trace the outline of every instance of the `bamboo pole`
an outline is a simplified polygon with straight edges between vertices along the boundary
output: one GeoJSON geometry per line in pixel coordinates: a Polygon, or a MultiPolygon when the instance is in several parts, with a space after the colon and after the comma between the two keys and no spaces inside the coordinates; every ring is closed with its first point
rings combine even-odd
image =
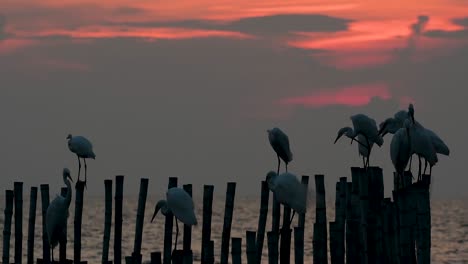
{"type": "Polygon", "coordinates": [[[121,250],[122,244],[122,226],[123,218],[122,220],[123,202],[123,193],[124,175],[118,175],[115,180],[116,184],[115,199],[115,204],[114,227],[114,264],[121,264],[122,260],[122,254],[121,250]]]}
{"type": "MultiPolygon", "coordinates": [[[[65,235],[64,234],[65,239],[61,241],[60,240],[59,251],[59,261],[62,263],[66,263],[67,259],[66,258],[66,252],[67,238],[66,240],[67,235],[67,231],[66,227],[64,231],[65,235]]],[[[66,187],[62,187],[61,190],[61,196],[65,198],[68,191],[68,188],[66,187]]],[[[68,216],[66,221],[67,223],[68,221],[68,216]]],[[[67,225],[68,227],[68,224],[67,225]]]]}
{"type": "Polygon", "coordinates": [[[42,261],[45,263],[49,263],[50,261],[50,246],[48,240],[46,225],[46,217],[47,209],[49,205],[49,185],[47,184],[41,184],[40,187],[41,191],[42,213],[42,227],[43,249],[43,257],[42,261]]]}
{"type": "Polygon", "coordinates": [[[277,248],[278,242],[278,233],[273,231],[269,231],[271,232],[267,232],[268,248],[268,263],[271,264],[278,264],[278,246],[277,248]]]}
{"type": "MultiPolygon", "coordinates": [[[[166,264],[170,264],[171,262],[172,248],[172,241],[173,219],[173,215],[172,213],[168,213],[165,218],[164,242],[164,246],[163,263],[166,264]]],[[[168,189],[170,189],[174,187],[177,187],[177,177],[169,177],[168,189]]]]}
{"type": "Polygon", "coordinates": [[[257,254],[256,249],[256,232],[254,231],[246,231],[246,243],[247,263],[250,264],[255,264],[257,263],[256,258],[257,254]]]}
{"type": "Polygon", "coordinates": [[[233,213],[235,196],[236,184],[235,182],[228,182],[227,185],[226,197],[225,206],[225,211],[223,228],[222,233],[221,250],[221,254],[220,264],[227,264],[229,257],[229,246],[231,231],[233,213]]]}
{"type": "Polygon", "coordinates": [[[339,257],[339,244],[338,246],[339,240],[339,230],[338,223],[336,222],[329,222],[329,233],[330,240],[329,238],[330,248],[330,255],[331,263],[334,264],[341,263],[339,257]]]}
{"type": "Polygon", "coordinates": [[[111,230],[112,218],[112,180],[108,179],[104,180],[105,190],[105,219],[104,224],[103,245],[102,262],[103,264],[107,264],[109,260],[108,259],[111,230]]]}
{"type": "Polygon", "coordinates": [[[28,230],[27,251],[27,263],[29,264],[33,264],[34,262],[34,248],[35,226],[36,215],[37,195],[37,191],[38,191],[37,187],[31,187],[30,194],[30,200],[29,217],[28,230]]]}
{"type": "Polygon", "coordinates": [[[290,257],[291,235],[291,231],[292,231],[290,227],[291,209],[289,206],[285,205],[283,207],[283,225],[280,232],[281,232],[280,241],[280,263],[285,264],[289,264],[290,262],[290,257]]]}
{"type": "Polygon", "coordinates": [[[361,225],[360,233],[361,249],[360,253],[361,257],[361,263],[366,264],[368,263],[368,242],[367,238],[368,232],[368,216],[369,200],[368,196],[369,192],[369,175],[366,169],[359,168],[357,172],[359,175],[359,193],[361,214],[360,221],[360,227],[361,225]]]}
{"type": "Polygon", "coordinates": [[[163,263],[161,261],[161,252],[152,252],[151,255],[151,264],[159,264],[163,263]]]}
{"type": "Polygon", "coordinates": [[[23,182],[14,182],[14,205],[15,211],[14,215],[15,219],[15,254],[14,258],[15,260],[15,264],[22,264],[22,246],[23,232],[22,228],[23,214],[23,182]]]}
{"type": "Polygon", "coordinates": [[[231,243],[231,244],[232,264],[241,264],[242,262],[242,242],[242,238],[237,238],[233,237],[231,243]]]}
{"type": "Polygon", "coordinates": [[[266,181],[262,181],[261,184],[261,195],[260,210],[258,223],[257,234],[256,244],[257,250],[257,264],[261,263],[263,248],[264,241],[265,237],[266,224],[268,212],[269,195],[269,191],[268,184],[266,181]]]}
{"type": "Polygon", "coordinates": [[[177,249],[173,251],[171,258],[171,263],[174,264],[182,264],[183,262],[183,250],[177,250],[177,249]]]}
{"type": "Polygon", "coordinates": [[[133,259],[136,264],[141,264],[141,248],[143,232],[143,228],[146,202],[148,189],[148,184],[149,180],[146,178],[142,178],[140,181],[139,199],[138,202],[136,222],[135,232],[134,249],[132,255],[133,259]]]}
{"type": "Polygon", "coordinates": [[[213,198],[214,186],[212,185],[204,185],[203,202],[203,212],[202,235],[202,245],[201,254],[202,264],[204,264],[206,259],[205,254],[205,249],[209,249],[209,245],[211,237],[211,230],[212,208],[213,198]]]}
{"type": "Polygon", "coordinates": [[[360,218],[359,195],[359,175],[356,170],[359,168],[355,169],[351,168],[352,176],[352,183],[348,183],[348,193],[347,198],[346,238],[346,263],[360,263],[360,256],[361,246],[359,236],[360,228],[360,218]]]}
{"type": "Polygon", "coordinates": [[[313,236],[313,255],[314,263],[328,263],[327,244],[327,230],[326,209],[325,192],[324,179],[324,175],[315,175],[316,202],[316,221],[313,228],[314,231],[313,236]]]}
{"type": "Polygon", "coordinates": [[[74,262],[77,263],[81,263],[81,235],[82,217],[82,213],[84,201],[84,194],[85,182],[78,181],[76,184],[76,190],[75,207],[74,230],[74,262]]]}
{"type": "Polygon", "coordinates": [[[418,263],[422,264],[431,263],[431,222],[430,199],[429,187],[430,185],[430,175],[423,175],[418,194],[417,201],[417,211],[418,237],[417,241],[418,263]]]}
{"type": "Polygon", "coordinates": [[[10,247],[11,225],[13,213],[14,197],[14,191],[12,190],[6,190],[5,193],[5,206],[4,215],[5,215],[3,235],[3,248],[2,263],[9,263],[9,259],[10,257],[9,253],[10,247]]]}
{"type": "Polygon", "coordinates": [[[215,241],[211,240],[205,245],[204,253],[205,251],[205,256],[204,254],[205,259],[203,262],[203,263],[210,264],[214,264],[214,242],[215,241]]]}
{"type": "MultiPolygon", "coordinates": [[[[193,262],[193,253],[191,249],[192,228],[192,226],[188,225],[184,225],[183,247],[184,253],[184,264],[192,264],[193,262]]],[[[190,184],[185,184],[184,186],[183,184],[183,188],[192,198],[192,185],[190,184]]]]}

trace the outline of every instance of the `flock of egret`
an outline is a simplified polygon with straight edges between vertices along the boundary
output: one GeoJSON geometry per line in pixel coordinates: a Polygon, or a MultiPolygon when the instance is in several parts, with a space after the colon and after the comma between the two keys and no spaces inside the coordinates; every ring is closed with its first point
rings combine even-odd
{"type": "MultiPolygon", "coordinates": [[[[338,141],[343,135],[358,143],[358,150],[363,159],[363,168],[369,168],[369,159],[373,145],[377,144],[380,148],[384,142],[383,138],[387,133],[394,134],[390,147],[390,156],[396,171],[401,178],[408,164],[411,171],[411,158],[414,153],[419,157],[418,181],[421,179],[421,157],[425,160],[424,174],[428,163],[432,173],[432,168],[438,161],[437,154],[449,155],[449,149],[441,139],[432,131],[423,127],[414,117],[414,108],[411,103],[407,111],[400,111],[380,124],[378,128],[375,120],[363,114],[351,115],[352,127],[344,127],[340,129],[334,143],[338,141]]],[[[279,203],[289,207],[293,210],[292,220],[295,213],[306,213],[306,186],[299,182],[297,176],[287,170],[288,163],[292,161],[293,156],[290,147],[288,136],[277,127],[267,130],[270,143],[277,156],[278,163],[277,171],[270,171],[266,177],[269,188],[274,194],[279,203]],[[281,159],[285,164],[285,172],[280,174],[281,159]]],[[[63,171],[63,180],[68,189],[65,197],[57,196],[50,204],[47,210],[46,221],[48,237],[52,252],[53,260],[53,249],[61,239],[66,239],[65,234],[68,211],[72,196],[70,172],[66,167],[63,171]]],[[[196,225],[197,221],[194,211],[194,206],[192,198],[185,190],[176,187],[168,190],[166,194],[166,200],[161,200],[156,204],[151,223],[159,211],[164,215],[172,214],[176,220],[176,246],[179,231],[178,226],[178,220],[187,225],[196,225]]],[[[84,159],[85,169],[85,187],[87,172],[86,159],[90,158],[95,159],[96,156],[93,151],[91,142],[84,137],[68,135],[68,146],[71,152],[77,155],[79,164],[78,171],[78,182],[81,169],[81,163],[80,159],[84,159]]]]}

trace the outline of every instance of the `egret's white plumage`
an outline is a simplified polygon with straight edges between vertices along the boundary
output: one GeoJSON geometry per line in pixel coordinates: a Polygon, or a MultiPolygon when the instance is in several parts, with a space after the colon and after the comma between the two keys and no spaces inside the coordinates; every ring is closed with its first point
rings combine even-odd
{"type": "Polygon", "coordinates": [[[267,175],[266,180],[268,184],[269,188],[275,195],[278,202],[291,208],[295,211],[299,213],[305,213],[306,209],[307,191],[305,185],[300,182],[294,174],[287,172],[283,173],[279,175],[274,171],[270,171],[267,175]]]}
{"type": "Polygon", "coordinates": [[[396,171],[399,176],[400,181],[403,183],[403,175],[412,154],[408,128],[404,127],[406,128],[401,128],[396,132],[391,141],[390,148],[390,153],[391,159],[396,171]]]}
{"type": "Polygon", "coordinates": [[[287,135],[280,129],[276,127],[275,128],[267,130],[268,134],[269,141],[274,151],[276,152],[278,160],[278,166],[277,173],[279,173],[280,163],[280,158],[282,159],[285,164],[286,170],[287,172],[287,167],[289,162],[291,162],[293,157],[292,153],[290,149],[289,139],[287,135]]]}
{"type": "Polygon", "coordinates": [[[68,209],[71,203],[72,191],[70,182],[71,178],[69,169],[65,168],[63,171],[63,180],[67,187],[67,193],[65,197],[58,195],[56,197],[49,205],[46,212],[46,227],[48,238],[49,243],[52,251],[52,260],[53,258],[53,249],[58,245],[59,241],[66,240],[66,233],[68,213],[68,209]]]}
{"type": "Polygon", "coordinates": [[[176,233],[175,248],[177,245],[177,240],[179,231],[178,226],[177,220],[179,220],[185,224],[190,226],[197,225],[197,221],[194,210],[194,204],[191,196],[184,190],[180,188],[174,187],[169,189],[166,193],[166,200],[160,200],[156,205],[154,213],[152,217],[151,222],[153,221],[159,210],[161,210],[161,213],[166,216],[171,212],[176,219],[176,233]]]}
{"type": "Polygon", "coordinates": [[[379,134],[375,120],[363,114],[358,114],[350,117],[353,124],[353,129],[349,127],[345,127],[339,130],[336,138],[334,143],[336,143],[341,136],[345,135],[353,140],[356,140],[359,144],[359,152],[362,156],[367,158],[367,161],[364,161],[364,167],[369,165],[369,157],[374,143],[378,145],[378,146],[382,146],[383,142],[383,138],[379,134]]]}
{"type": "MultiPolygon", "coordinates": [[[[424,157],[425,161],[429,163],[431,169],[438,161],[437,155],[431,139],[426,129],[418,124],[414,123],[407,119],[404,125],[409,131],[409,135],[412,153],[413,153],[419,156],[419,158],[424,157]]],[[[421,177],[421,163],[420,165],[418,176],[419,181],[421,177]]]]}
{"type": "Polygon", "coordinates": [[[95,159],[96,155],[93,151],[93,147],[90,141],[84,137],[82,136],[72,136],[70,133],[67,137],[68,141],[68,147],[70,151],[76,154],[79,162],[78,178],[77,182],[78,182],[80,178],[81,164],[80,158],[84,159],[85,169],[85,183],[86,185],[87,172],[87,168],[86,159],[91,158],[91,159],[95,159]]]}

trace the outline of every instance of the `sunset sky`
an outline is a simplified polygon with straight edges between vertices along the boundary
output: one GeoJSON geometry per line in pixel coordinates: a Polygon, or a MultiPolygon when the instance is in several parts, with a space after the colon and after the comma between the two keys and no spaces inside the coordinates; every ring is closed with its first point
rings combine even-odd
{"type": "MultiPolygon", "coordinates": [[[[1,191],[12,187],[15,180],[25,181],[25,187],[50,182],[53,194],[59,190],[62,167],[70,167],[76,180],[77,158],[68,150],[65,137],[70,134],[87,136],[94,144],[97,160],[88,162],[88,192],[99,196],[104,190],[103,180],[119,174],[127,175],[125,189],[127,193],[137,194],[140,177],[150,177],[151,195],[159,196],[169,176],[178,176],[182,183],[195,183],[196,192],[201,192],[201,184],[215,184],[215,191],[222,195],[227,181],[238,181],[238,192],[255,195],[268,170],[276,168],[276,157],[268,142],[266,130],[277,125],[289,135],[294,159],[289,168],[298,175],[325,174],[328,194],[333,196],[335,183],[339,177],[350,175],[350,167],[362,165],[355,146],[344,140],[334,145],[333,141],[339,128],[352,125],[349,116],[362,112],[380,121],[414,102],[417,120],[440,135],[451,149],[451,157],[441,157],[433,172],[435,179],[432,191],[436,197],[465,197],[468,181],[465,172],[468,127],[465,107],[468,96],[468,4],[465,0],[381,1],[270,0],[266,1],[240,0],[104,0],[100,1],[82,0],[0,0],[0,147],[1,191]]],[[[393,170],[389,155],[390,135],[382,148],[373,151],[370,164],[383,167],[387,194],[392,190],[393,170]]]]}

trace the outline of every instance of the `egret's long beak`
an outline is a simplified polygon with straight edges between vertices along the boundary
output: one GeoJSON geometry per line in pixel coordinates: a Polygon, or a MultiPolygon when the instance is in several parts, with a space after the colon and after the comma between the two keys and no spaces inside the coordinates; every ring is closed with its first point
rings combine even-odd
{"type": "Polygon", "coordinates": [[[154,219],[157,214],[161,208],[161,204],[162,203],[158,202],[155,207],[155,210],[152,217],[151,221],[152,223],[154,219]]]}
{"type": "Polygon", "coordinates": [[[350,146],[351,144],[352,146],[353,141],[354,143],[355,138],[353,137],[351,140],[350,146]]]}
{"type": "Polygon", "coordinates": [[[335,140],[334,143],[335,145],[336,143],[341,136],[342,135],[338,135],[335,140]]]}

